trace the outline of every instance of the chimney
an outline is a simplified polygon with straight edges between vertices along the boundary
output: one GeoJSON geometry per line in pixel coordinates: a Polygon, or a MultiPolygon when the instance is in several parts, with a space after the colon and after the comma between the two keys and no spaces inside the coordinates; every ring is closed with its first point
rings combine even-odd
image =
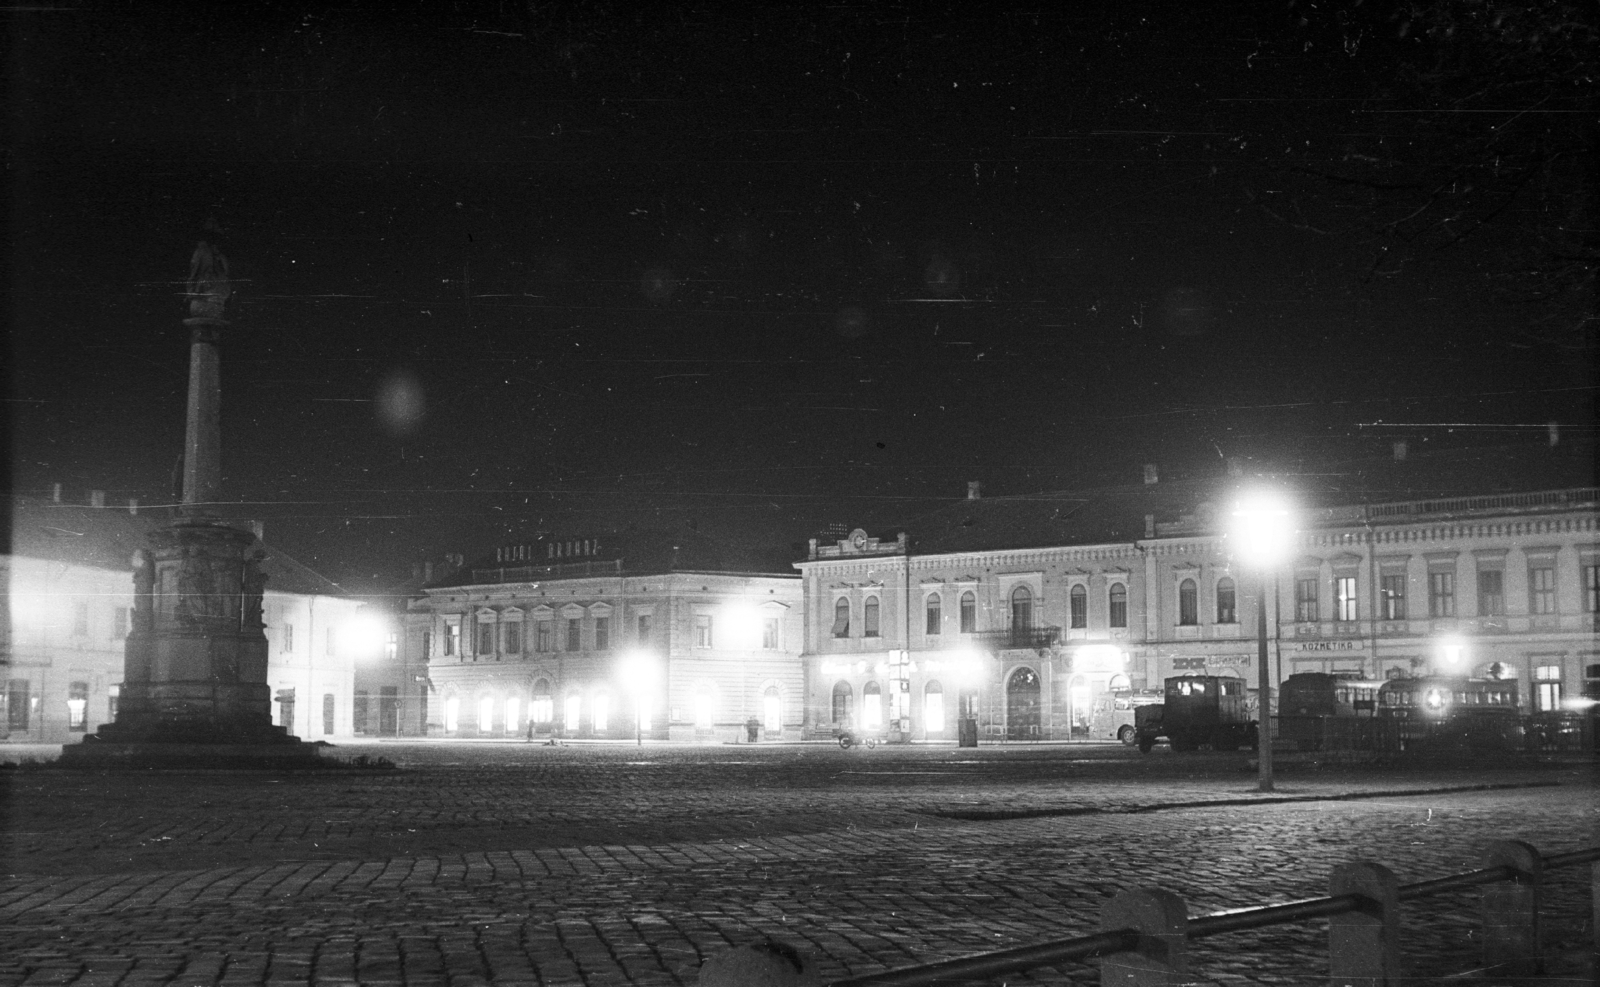
{"type": "Polygon", "coordinates": [[[981,481],[969,481],[967,484],[967,500],[978,500],[981,496],[981,481]]]}
{"type": "Polygon", "coordinates": [[[1393,460],[1397,462],[1406,461],[1408,449],[1408,444],[1406,440],[1397,440],[1392,443],[1393,460]]]}
{"type": "Polygon", "coordinates": [[[1555,421],[1547,422],[1548,443],[1550,447],[1554,447],[1558,445],[1559,441],[1559,423],[1555,421]]]}
{"type": "Polygon", "coordinates": [[[60,503],[62,495],[62,483],[54,483],[53,486],[52,498],[53,502],[60,503]]]}
{"type": "Polygon", "coordinates": [[[105,505],[105,492],[102,490],[90,490],[90,506],[97,508],[103,508],[105,505]]]}
{"type": "Polygon", "coordinates": [[[1159,478],[1159,473],[1157,464],[1151,463],[1144,464],[1144,483],[1147,485],[1153,485],[1157,483],[1159,478]]]}
{"type": "Polygon", "coordinates": [[[1225,461],[1226,474],[1231,477],[1242,477],[1244,473],[1242,460],[1238,457],[1227,457],[1225,461]]]}
{"type": "Polygon", "coordinates": [[[128,510],[131,515],[138,515],[139,502],[138,498],[129,498],[128,503],[128,510]]]}
{"type": "Polygon", "coordinates": [[[1145,517],[1145,538],[1153,538],[1156,534],[1155,514],[1147,514],[1145,517]]]}
{"type": "Polygon", "coordinates": [[[264,542],[264,521],[258,520],[253,520],[249,522],[251,530],[255,538],[259,541],[264,542]]]}
{"type": "Polygon", "coordinates": [[[818,538],[809,538],[808,558],[813,560],[817,558],[818,538]]]}

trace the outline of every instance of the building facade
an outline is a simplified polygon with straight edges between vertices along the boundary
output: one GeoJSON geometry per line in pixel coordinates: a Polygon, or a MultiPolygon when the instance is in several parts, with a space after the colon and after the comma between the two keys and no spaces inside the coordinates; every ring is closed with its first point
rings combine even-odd
{"type": "Polygon", "coordinates": [[[430,693],[427,716],[429,735],[450,737],[542,737],[700,741],[799,738],[804,704],[799,652],[802,638],[800,580],[791,573],[760,571],[759,563],[725,557],[687,535],[668,547],[643,536],[545,538],[506,548],[425,591],[410,604],[401,648],[427,662],[430,693]]]}
{"type": "MultiPolygon", "coordinates": [[[[114,719],[124,666],[124,651],[133,605],[133,556],[163,519],[138,511],[137,504],[109,508],[96,493],[87,505],[24,497],[11,497],[11,549],[0,556],[0,576],[7,588],[0,620],[1,742],[70,744],[114,719]]],[[[268,582],[262,608],[269,642],[268,681],[273,693],[272,719],[305,740],[351,736],[355,666],[362,654],[360,604],[344,596],[336,585],[268,546],[258,544],[268,582]]]]}
{"type": "Polygon", "coordinates": [[[1095,698],[1117,689],[1159,688],[1169,675],[1243,675],[1254,693],[1258,675],[1257,608],[1267,609],[1270,682],[1304,671],[1343,672],[1374,680],[1429,673],[1515,679],[1525,712],[1584,707],[1600,694],[1600,654],[1596,634],[1600,595],[1600,501],[1593,486],[1351,503],[1304,488],[1291,557],[1265,581],[1234,560],[1227,532],[1230,505],[1243,477],[1163,484],[1153,476],[1143,486],[1012,498],[982,498],[972,489],[968,501],[924,520],[920,529],[879,540],[860,529],[833,544],[813,543],[801,570],[805,601],[806,737],[822,737],[847,729],[911,740],[954,739],[959,717],[975,720],[981,736],[1009,740],[1062,739],[1086,733],[1095,698]]]}

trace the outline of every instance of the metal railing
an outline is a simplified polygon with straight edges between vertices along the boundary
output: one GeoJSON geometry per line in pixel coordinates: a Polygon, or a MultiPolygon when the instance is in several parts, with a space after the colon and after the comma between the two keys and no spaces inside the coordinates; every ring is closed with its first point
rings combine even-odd
{"type": "Polygon", "coordinates": [[[973,641],[981,647],[992,649],[1034,649],[1049,648],[1061,639],[1061,628],[1057,626],[1043,625],[1028,625],[1002,628],[979,632],[972,635],[973,641]]]}
{"type": "MultiPolygon", "coordinates": [[[[1336,868],[1331,881],[1335,893],[1325,897],[1218,912],[1189,920],[1181,897],[1162,890],[1135,890],[1116,895],[1102,910],[1102,925],[1112,927],[1094,935],[1051,941],[834,981],[827,987],[919,987],[1000,976],[1071,962],[1102,958],[1102,983],[1177,984],[1188,973],[1187,940],[1318,918],[1330,918],[1330,975],[1365,979],[1373,985],[1399,981],[1398,903],[1451,891],[1510,882],[1513,887],[1485,895],[1482,939],[1485,966],[1505,973],[1536,972],[1540,959],[1538,910],[1543,871],[1600,860],[1600,846],[1544,857],[1526,843],[1503,841],[1490,846],[1483,869],[1399,886],[1383,866],[1359,861],[1336,868]],[[1129,979],[1127,971],[1137,971],[1138,979],[1129,979]]],[[[1594,882],[1600,885],[1600,867],[1594,868],[1594,882]]]]}

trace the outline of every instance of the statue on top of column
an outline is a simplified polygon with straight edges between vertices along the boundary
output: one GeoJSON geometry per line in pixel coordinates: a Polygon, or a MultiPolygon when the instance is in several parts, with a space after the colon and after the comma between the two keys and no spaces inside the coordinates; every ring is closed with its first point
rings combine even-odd
{"type": "Polygon", "coordinates": [[[231,291],[227,261],[223,254],[206,241],[202,240],[198,243],[193,255],[187,289],[191,317],[197,319],[220,320],[231,291]]]}

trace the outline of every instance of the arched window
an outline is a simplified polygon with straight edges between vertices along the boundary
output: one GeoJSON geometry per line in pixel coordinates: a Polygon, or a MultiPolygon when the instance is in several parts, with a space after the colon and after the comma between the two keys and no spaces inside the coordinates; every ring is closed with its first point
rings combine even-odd
{"type": "Polygon", "coordinates": [[[1018,585],[1011,594],[1011,606],[1012,628],[1019,631],[1033,628],[1033,598],[1030,588],[1018,585]]]}
{"type": "Polygon", "coordinates": [[[873,596],[866,599],[864,608],[863,637],[879,637],[879,601],[877,597],[873,596]]]}
{"type": "Polygon", "coordinates": [[[480,734],[492,733],[493,723],[494,698],[488,695],[480,697],[478,705],[478,716],[477,729],[480,734]]]}
{"type": "Polygon", "coordinates": [[[959,627],[961,633],[975,633],[975,594],[971,591],[967,591],[961,594],[959,605],[959,627]]]}
{"type": "Polygon", "coordinates": [[[1197,585],[1193,579],[1184,579],[1181,583],[1179,589],[1179,625],[1198,625],[1197,585]]]}
{"type": "Polygon", "coordinates": [[[935,593],[926,597],[925,610],[925,635],[937,635],[941,633],[942,613],[942,602],[939,594],[935,593]]]}
{"type": "Polygon", "coordinates": [[[1124,628],[1128,627],[1127,604],[1127,589],[1124,583],[1118,582],[1111,585],[1108,592],[1109,614],[1109,626],[1115,628],[1124,628]]]}
{"type": "Polygon", "coordinates": [[[866,730],[876,730],[881,729],[883,722],[883,708],[881,690],[876,681],[868,681],[863,690],[862,728],[866,730]]]}
{"type": "Polygon", "coordinates": [[[1080,584],[1072,587],[1069,594],[1070,604],[1070,627],[1076,629],[1087,628],[1087,593],[1085,587],[1080,584]]]}
{"type": "Polygon", "coordinates": [[[1217,611],[1216,622],[1222,624],[1230,624],[1237,623],[1236,600],[1236,593],[1234,581],[1230,578],[1223,578],[1218,581],[1216,590],[1217,600],[1217,611]]]}
{"type": "Polygon", "coordinates": [[[834,610],[835,614],[832,631],[834,638],[848,638],[850,631],[850,604],[847,598],[841,598],[836,601],[834,610]]]}
{"type": "Polygon", "coordinates": [[[854,713],[853,691],[848,682],[841,680],[835,684],[832,691],[831,714],[831,722],[843,726],[848,726],[852,724],[854,713]]]}
{"type": "Polygon", "coordinates": [[[945,728],[945,720],[942,685],[938,680],[931,680],[926,685],[924,691],[924,720],[926,734],[938,734],[943,732],[945,728]]]}
{"type": "Polygon", "coordinates": [[[554,711],[549,679],[541,678],[535,681],[532,692],[532,701],[529,712],[529,716],[533,723],[543,726],[549,726],[554,721],[554,711]]]}

